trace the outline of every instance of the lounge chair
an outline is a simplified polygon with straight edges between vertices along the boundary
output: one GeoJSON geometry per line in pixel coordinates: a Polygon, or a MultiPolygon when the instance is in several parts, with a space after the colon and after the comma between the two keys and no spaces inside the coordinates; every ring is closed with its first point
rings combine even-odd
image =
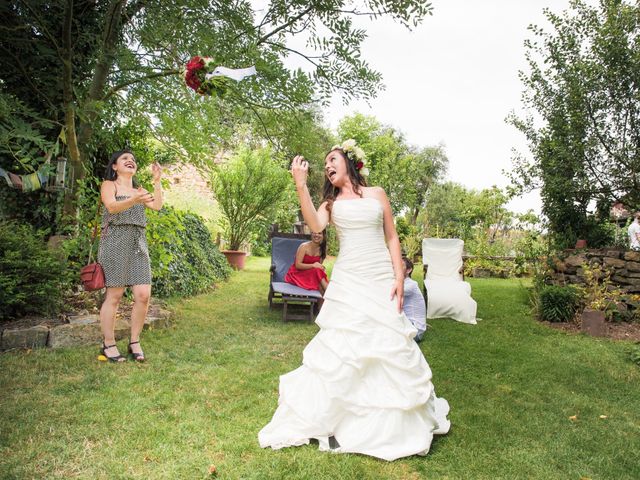
{"type": "Polygon", "coordinates": [[[323,299],[319,290],[308,290],[285,282],[284,278],[294,259],[299,246],[310,239],[309,235],[275,233],[272,239],[272,264],[270,269],[271,275],[268,299],[270,309],[281,304],[283,309],[282,322],[292,319],[307,319],[313,322],[315,311],[323,299]],[[292,312],[289,305],[310,305],[308,313],[303,314],[292,312]]]}

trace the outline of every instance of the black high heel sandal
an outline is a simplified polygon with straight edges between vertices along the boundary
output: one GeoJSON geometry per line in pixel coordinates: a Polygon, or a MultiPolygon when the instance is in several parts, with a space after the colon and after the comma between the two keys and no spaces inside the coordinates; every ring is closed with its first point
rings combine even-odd
{"type": "Polygon", "coordinates": [[[115,344],[107,346],[103,341],[101,349],[101,353],[108,361],[116,363],[120,363],[127,360],[126,359],[126,358],[120,354],[116,356],[111,356],[107,355],[106,350],[110,348],[118,346],[115,344]]]}
{"type": "Polygon", "coordinates": [[[131,345],[141,343],[138,341],[134,341],[136,342],[130,342],[128,348],[129,355],[136,361],[141,363],[145,361],[145,358],[144,353],[136,353],[132,351],[131,346],[131,345]]]}

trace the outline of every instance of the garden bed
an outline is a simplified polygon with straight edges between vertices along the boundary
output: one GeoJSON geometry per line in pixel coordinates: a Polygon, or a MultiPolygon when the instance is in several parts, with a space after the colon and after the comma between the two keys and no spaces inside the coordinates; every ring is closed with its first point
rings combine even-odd
{"type": "MultiPolygon", "coordinates": [[[[604,337],[615,340],[627,340],[636,342],[640,342],[640,323],[632,323],[620,322],[618,323],[606,322],[606,333],[604,337]]],[[[575,322],[568,322],[564,323],[550,322],[543,321],[542,323],[554,329],[574,334],[583,333],[580,324],[575,322]]]]}

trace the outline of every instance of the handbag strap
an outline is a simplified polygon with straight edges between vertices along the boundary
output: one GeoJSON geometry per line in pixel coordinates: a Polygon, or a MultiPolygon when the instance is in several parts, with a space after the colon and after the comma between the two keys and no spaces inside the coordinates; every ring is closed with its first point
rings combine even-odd
{"type": "MultiPolygon", "coordinates": [[[[102,203],[101,198],[101,193],[98,196],[98,201],[96,209],[96,213],[95,222],[91,238],[91,242],[87,264],[90,264],[92,259],[94,246],[98,235],[98,226],[100,218],[101,204],[102,203]]],[[[106,227],[105,230],[106,233],[106,227]]],[[[108,228],[108,223],[107,226],[108,228]]]]}

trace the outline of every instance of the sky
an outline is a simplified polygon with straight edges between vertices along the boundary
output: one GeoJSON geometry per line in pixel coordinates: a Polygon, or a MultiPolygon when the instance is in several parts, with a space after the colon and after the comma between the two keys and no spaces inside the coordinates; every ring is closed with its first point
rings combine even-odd
{"type": "MultiPolygon", "coordinates": [[[[389,19],[362,22],[369,34],[361,52],[371,66],[382,73],[386,89],[368,104],[362,101],[356,101],[344,106],[338,97],[324,113],[330,127],[335,128],[342,117],[357,112],[375,115],[381,122],[403,131],[409,143],[422,146],[444,143],[450,163],[448,179],[472,188],[482,189],[493,185],[506,186],[509,182],[501,171],[510,169],[513,149],[528,154],[525,136],[504,121],[510,111],[522,112],[521,101],[522,85],[518,77],[518,71],[526,68],[524,40],[533,37],[527,28],[531,24],[547,26],[542,10],[548,6],[554,13],[568,9],[569,0],[433,0],[433,15],[426,17],[420,26],[410,31],[389,19]]],[[[521,213],[531,208],[539,213],[541,204],[538,192],[511,201],[510,208],[521,213]]]]}

